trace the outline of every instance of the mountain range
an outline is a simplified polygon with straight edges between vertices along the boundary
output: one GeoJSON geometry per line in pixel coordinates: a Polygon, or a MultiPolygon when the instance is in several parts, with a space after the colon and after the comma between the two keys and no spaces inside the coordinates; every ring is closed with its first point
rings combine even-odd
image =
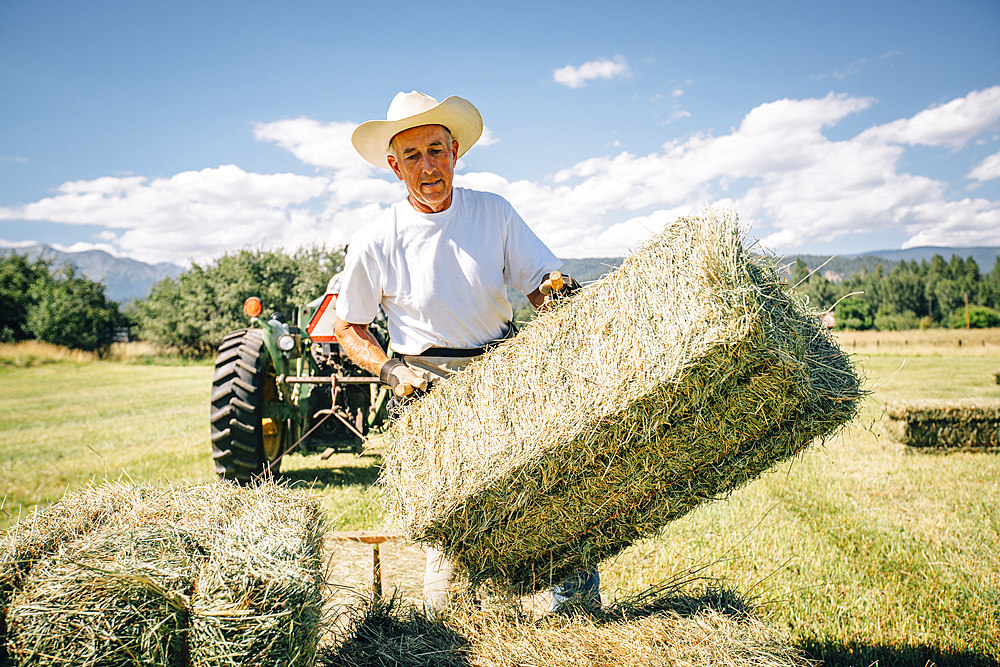
{"type": "MultiPolygon", "coordinates": [[[[43,244],[21,247],[0,247],[0,256],[16,253],[27,256],[32,260],[41,257],[51,260],[57,265],[69,263],[89,279],[105,284],[107,297],[122,303],[146,297],[155,283],[166,277],[175,278],[185,271],[184,267],[170,263],[149,264],[132,259],[115,257],[104,251],[64,252],[43,244]]],[[[983,274],[989,273],[1000,254],[1000,247],[979,247],[965,248],[943,247],[920,247],[901,250],[882,250],[853,255],[834,256],[826,255],[784,255],[781,263],[790,265],[801,258],[812,271],[819,268],[826,277],[837,282],[865,268],[871,272],[880,262],[887,272],[901,261],[929,260],[936,254],[942,255],[947,262],[953,254],[965,259],[971,256],[975,260],[983,274]]],[[[620,265],[623,258],[564,259],[563,272],[583,282],[593,281],[620,265]]],[[[507,294],[514,301],[520,301],[514,294],[507,294]]]]}
{"type": "Polygon", "coordinates": [[[106,288],[105,294],[109,299],[122,303],[143,298],[149,294],[153,285],[165,277],[175,278],[185,271],[183,267],[170,263],[149,264],[132,259],[115,257],[105,251],[93,250],[78,252],[64,252],[43,244],[36,244],[22,247],[0,247],[0,256],[14,254],[25,255],[32,261],[40,257],[52,261],[55,266],[71,264],[82,274],[92,280],[104,284],[106,288]]]}

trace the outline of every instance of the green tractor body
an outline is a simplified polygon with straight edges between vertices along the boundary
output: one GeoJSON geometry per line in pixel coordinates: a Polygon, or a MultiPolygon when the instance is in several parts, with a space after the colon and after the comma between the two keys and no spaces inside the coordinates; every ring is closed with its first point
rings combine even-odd
{"type": "MultiPolygon", "coordinates": [[[[388,390],[375,378],[352,363],[342,351],[333,333],[335,294],[328,294],[297,310],[297,325],[288,325],[277,312],[268,319],[261,318],[262,306],[254,296],[243,305],[250,318],[250,328],[230,332],[221,343],[216,361],[211,400],[211,437],[216,474],[223,479],[243,483],[278,474],[283,456],[292,452],[321,452],[323,457],[344,448],[359,453],[368,434],[385,422],[388,390]]],[[[387,348],[384,324],[377,320],[370,328],[378,340],[387,348]]]]}

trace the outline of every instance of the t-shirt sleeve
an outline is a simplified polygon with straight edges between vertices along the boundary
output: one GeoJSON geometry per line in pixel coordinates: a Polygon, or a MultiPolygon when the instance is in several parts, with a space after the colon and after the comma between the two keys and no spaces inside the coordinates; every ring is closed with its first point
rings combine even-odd
{"type": "Polygon", "coordinates": [[[378,262],[369,249],[359,248],[356,252],[353,240],[345,259],[345,265],[341,277],[340,290],[336,305],[337,316],[342,320],[349,323],[366,325],[372,322],[377,315],[382,296],[381,270],[378,262]]]}
{"type": "Polygon", "coordinates": [[[534,291],[549,272],[559,269],[563,264],[535,234],[515,210],[511,206],[508,211],[508,223],[505,244],[505,258],[504,279],[506,284],[527,295],[534,291]]]}

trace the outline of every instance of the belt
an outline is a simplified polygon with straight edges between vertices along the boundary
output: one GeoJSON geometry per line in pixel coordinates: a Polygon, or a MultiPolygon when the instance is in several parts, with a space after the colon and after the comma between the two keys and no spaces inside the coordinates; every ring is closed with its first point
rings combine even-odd
{"type": "Polygon", "coordinates": [[[517,333],[517,329],[513,322],[507,322],[508,327],[505,333],[500,337],[481,346],[469,348],[453,348],[435,347],[429,348],[416,355],[403,355],[403,357],[410,356],[454,358],[467,357],[475,357],[480,356],[494,349],[505,341],[513,338],[517,333]]]}

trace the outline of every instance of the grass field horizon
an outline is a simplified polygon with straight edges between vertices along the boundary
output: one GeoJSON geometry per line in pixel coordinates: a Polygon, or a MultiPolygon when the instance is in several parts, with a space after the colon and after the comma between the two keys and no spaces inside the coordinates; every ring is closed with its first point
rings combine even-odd
{"type": "MultiPolygon", "coordinates": [[[[761,618],[788,630],[808,657],[833,665],[988,665],[1000,663],[1000,457],[986,452],[915,453],[889,440],[880,427],[881,404],[897,399],[1000,397],[992,372],[1000,368],[1000,329],[911,332],[839,332],[838,338],[867,377],[866,386],[873,390],[860,419],[835,438],[754,481],[725,499],[705,506],[668,526],[658,537],[638,543],[601,567],[604,593],[612,598],[692,573],[721,580],[756,599],[761,618]]],[[[0,366],[0,528],[6,528],[34,507],[57,501],[65,491],[122,477],[165,484],[204,483],[213,479],[208,434],[208,400],[212,371],[211,365],[166,366],[67,359],[28,367],[0,366]]],[[[326,463],[313,456],[292,455],[282,465],[288,479],[316,489],[335,529],[369,529],[382,524],[374,485],[379,458],[338,455],[326,463]]]]}

